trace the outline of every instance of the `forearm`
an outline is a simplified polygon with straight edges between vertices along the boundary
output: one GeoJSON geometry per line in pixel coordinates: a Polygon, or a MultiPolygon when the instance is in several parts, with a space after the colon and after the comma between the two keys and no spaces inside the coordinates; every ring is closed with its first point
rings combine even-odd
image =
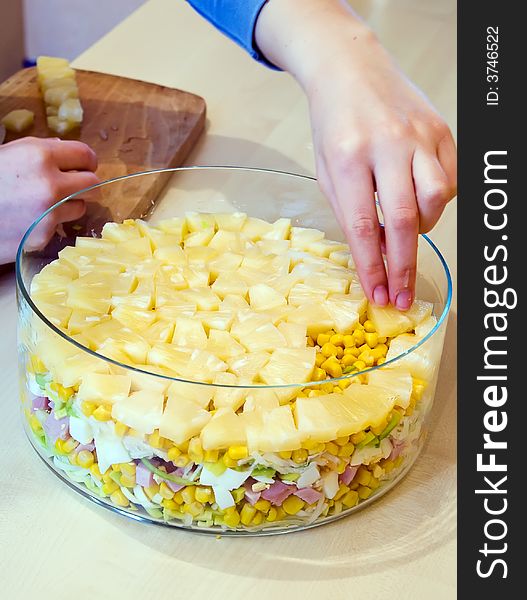
{"type": "Polygon", "coordinates": [[[298,0],[269,0],[263,7],[256,22],[255,35],[256,44],[269,61],[292,74],[305,90],[309,89],[321,74],[325,74],[335,66],[343,65],[353,74],[354,60],[359,68],[363,53],[368,53],[373,49],[383,52],[373,33],[352,10],[347,3],[339,0],[303,0],[300,6],[298,0]]]}

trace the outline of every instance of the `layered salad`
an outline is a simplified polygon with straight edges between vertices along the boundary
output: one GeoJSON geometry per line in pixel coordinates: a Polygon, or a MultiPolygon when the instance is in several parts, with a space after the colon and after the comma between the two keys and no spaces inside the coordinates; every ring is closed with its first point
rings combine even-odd
{"type": "Polygon", "coordinates": [[[30,290],[33,303],[54,328],[28,307],[21,318],[20,339],[23,367],[23,407],[33,441],[62,475],[119,509],[176,525],[206,529],[252,531],[310,525],[348,512],[389,486],[414,459],[423,439],[423,423],[432,397],[441,347],[430,334],[437,324],[433,304],[418,299],[406,313],[369,304],[357,279],[347,244],[327,239],[320,230],[292,226],[288,218],[271,223],[239,213],[219,214],[189,213],[151,225],[139,219],[105,224],[100,237],[80,237],[33,277],[30,290]]]}

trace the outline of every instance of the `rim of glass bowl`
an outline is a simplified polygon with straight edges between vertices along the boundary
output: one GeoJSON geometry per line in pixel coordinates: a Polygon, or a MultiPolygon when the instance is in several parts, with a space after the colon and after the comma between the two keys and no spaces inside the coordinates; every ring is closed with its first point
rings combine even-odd
{"type": "MultiPolygon", "coordinates": [[[[185,379],[152,372],[129,365],[104,356],[84,346],[73,339],[52,323],[40,311],[32,300],[23,280],[21,272],[21,264],[25,243],[33,231],[44,218],[54,210],[66,202],[94,189],[106,186],[118,181],[161,173],[174,173],[182,171],[228,170],[272,174],[306,180],[317,184],[317,179],[312,176],[265,168],[215,165],[194,165],[190,166],[160,169],[138,172],[106,180],[67,196],[53,205],[34,221],[23,236],[18,248],[16,258],[16,280],[23,297],[40,320],[58,335],[81,350],[99,359],[115,365],[119,367],[159,378],[198,385],[227,388],[265,389],[300,388],[320,385],[322,382],[307,382],[287,384],[275,384],[271,385],[261,384],[243,385],[217,384],[185,379]]],[[[434,251],[443,268],[447,283],[447,296],[444,308],[435,325],[424,338],[403,353],[381,365],[371,367],[358,372],[347,374],[337,378],[326,379],[325,383],[337,382],[350,379],[354,377],[395,363],[418,348],[434,335],[446,318],[451,306],[453,290],[451,275],[447,264],[441,252],[432,240],[425,234],[420,234],[434,251]]]]}

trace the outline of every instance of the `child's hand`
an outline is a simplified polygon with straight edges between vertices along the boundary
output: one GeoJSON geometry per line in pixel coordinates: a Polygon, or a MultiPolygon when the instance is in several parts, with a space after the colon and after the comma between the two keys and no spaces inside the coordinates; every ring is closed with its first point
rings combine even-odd
{"type": "Polygon", "coordinates": [[[322,189],[331,202],[348,239],[362,284],[369,298],[381,306],[390,301],[403,311],[413,303],[416,271],[417,233],[428,231],[435,225],[447,203],[456,194],[456,148],[449,128],[423,95],[406,80],[372,34],[342,3],[325,0],[305,0],[300,9],[294,0],[270,0],[264,7],[257,23],[256,38],[259,46],[269,60],[291,72],[306,91],[310,107],[318,177],[322,189]],[[377,191],[385,222],[385,233],[379,226],[373,192],[377,191]],[[382,253],[383,245],[387,251],[388,275],[385,270],[382,253]]]}
{"type": "MultiPolygon", "coordinates": [[[[45,139],[26,137],[0,147],[0,213],[2,217],[2,225],[0,231],[0,264],[13,262],[20,239],[32,222],[53,204],[68,195],[95,184],[99,181],[94,172],[97,166],[97,160],[94,152],[86,144],[76,141],[64,141],[57,139],[45,139]]],[[[80,199],[68,202],[49,215],[47,223],[39,228],[41,234],[38,241],[34,237],[33,242],[45,244],[53,234],[58,224],[80,218],[84,212],[84,204],[80,199]]]]}

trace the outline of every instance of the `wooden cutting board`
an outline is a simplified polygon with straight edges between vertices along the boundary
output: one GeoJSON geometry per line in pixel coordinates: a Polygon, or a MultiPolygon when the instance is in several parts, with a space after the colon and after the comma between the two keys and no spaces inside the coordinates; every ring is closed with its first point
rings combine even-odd
{"type": "MultiPolygon", "coordinates": [[[[78,139],[90,145],[97,153],[99,164],[97,173],[102,180],[142,171],[180,166],[204,129],[206,109],[205,101],[201,97],[184,91],[121,77],[77,69],[76,74],[84,116],[81,128],[66,135],[63,139],[78,139]]],[[[100,208],[90,207],[91,213],[99,213],[102,221],[139,217],[149,212],[170,175],[158,174],[154,176],[136,178],[125,186],[112,185],[101,188],[97,198],[100,208]]],[[[54,137],[58,134],[47,128],[44,104],[37,85],[36,67],[20,71],[0,85],[0,118],[15,108],[26,108],[35,112],[35,124],[21,134],[7,133],[5,143],[22,136],[54,137]]]]}

